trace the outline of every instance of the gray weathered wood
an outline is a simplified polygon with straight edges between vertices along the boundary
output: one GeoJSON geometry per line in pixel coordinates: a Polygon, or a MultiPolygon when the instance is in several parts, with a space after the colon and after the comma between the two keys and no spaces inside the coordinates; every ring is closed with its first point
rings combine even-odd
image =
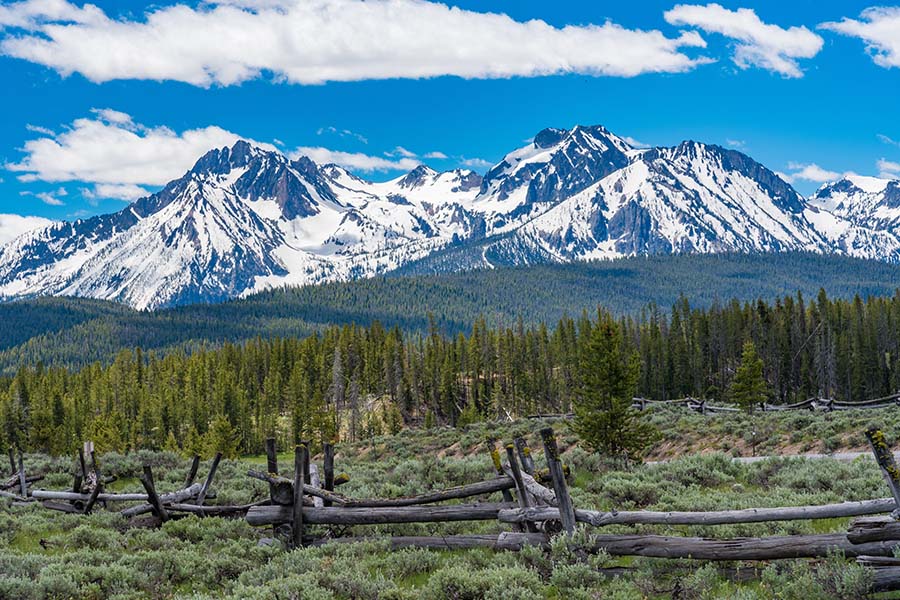
{"type": "Polygon", "coordinates": [[[208,494],[220,462],[222,458],[222,453],[218,452],[213,459],[208,475],[197,496],[196,504],[202,506],[208,494]]]}
{"type": "Polygon", "coordinates": [[[22,498],[28,498],[28,486],[27,479],[25,471],[23,454],[20,450],[19,455],[18,473],[20,486],[20,491],[22,498]]]}
{"type": "MultiPolygon", "coordinates": [[[[267,472],[271,475],[277,476],[278,474],[277,456],[276,449],[276,440],[270,437],[265,440],[265,449],[267,460],[267,472]]],[[[275,501],[276,492],[274,483],[270,482],[269,486],[270,500],[275,501]]]]}
{"type": "MultiPolygon", "coordinates": [[[[532,506],[532,502],[525,486],[516,456],[514,446],[510,443],[506,448],[508,462],[513,479],[516,484],[517,494],[520,508],[526,510],[532,506]]],[[[526,530],[533,533],[538,531],[533,521],[525,521],[526,530]]]]}
{"type": "Polygon", "coordinates": [[[181,512],[194,514],[202,516],[239,517],[244,517],[249,509],[267,502],[269,500],[263,500],[258,502],[242,505],[199,506],[191,504],[183,504],[179,503],[166,505],[167,510],[171,512],[181,512]]]}
{"type": "Polygon", "coordinates": [[[92,450],[91,455],[94,480],[92,489],[84,508],[84,514],[90,514],[94,506],[98,499],[99,495],[102,491],[102,477],[98,462],[95,454],[92,450]]]}
{"type": "Polygon", "coordinates": [[[541,435],[548,467],[552,478],[555,494],[558,503],[559,513],[564,529],[570,537],[574,532],[576,525],[574,509],[568,490],[560,459],[555,435],[552,428],[545,428],[541,430],[541,435]]]}
{"type": "MultiPolygon", "coordinates": [[[[294,496],[294,503],[291,508],[292,540],[294,549],[302,546],[303,542],[304,517],[303,512],[303,487],[305,483],[305,468],[308,461],[308,448],[304,445],[300,445],[295,448],[294,473],[294,480],[293,484],[294,496]]],[[[248,511],[248,522],[250,520],[248,511]]]]}
{"type": "Polygon", "coordinates": [[[87,482],[88,478],[88,474],[83,447],[79,447],[78,452],[79,467],[82,475],[82,480],[87,482]]]}
{"type": "MultiPolygon", "coordinates": [[[[504,532],[498,535],[494,534],[431,536],[394,536],[387,539],[393,549],[412,548],[423,548],[439,550],[449,550],[483,548],[495,550],[509,550],[516,551],[527,545],[545,545],[549,542],[546,535],[539,533],[504,532]]],[[[386,538],[366,537],[349,537],[321,540],[313,545],[321,545],[375,541],[386,538]]]]}
{"type": "MultiPolygon", "coordinates": [[[[35,490],[31,493],[35,499],[43,500],[88,501],[90,493],[77,493],[69,491],[35,490]]],[[[97,495],[99,501],[110,502],[145,502],[149,499],[146,493],[101,493],[97,495]]],[[[195,483],[188,488],[160,495],[161,501],[165,503],[182,502],[197,495],[201,488],[201,484],[195,483]]]]}
{"type": "MultiPolygon", "coordinates": [[[[575,510],[576,520],[593,526],[646,524],[661,525],[715,525],[838,518],[888,513],[894,508],[893,498],[884,499],[815,506],[760,508],[703,512],[677,511],[666,512],[646,511],[619,511],[605,512],[589,510],[575,510]]],[[[518,509],[503,510],[498,516],[500,522],[510,522],[541,521],[560,518],[558,509],[535,507],[525,511],[518,509]]]]}
{"type": "MultiPolygon", "coordinates": [[[[500,510],[512,507],[505,503],[485,503],[481,504],[364,508],[327,507],[320,508],[303,507],[302,514],[303,522],[311,524],[351,525],[371,525],[376,524],[481,520],[496,520],[500,510]]],[[[255,526],[261,526],[291,522],[293,518],[293,511],[291,507],[272,505],[254,507],[247,514],[248,523],[255,526]]]]}
{"type": "MultiPolygon", "coordinates": [[[[317,465],[313,464],[310,464],[310,485],[314,488],[321,489],[321,483],[320,479],[317,465]]],[[[313,496],[313,505],[316,507],[324,507],[324,502],[322,498],[318,496],[313,496]]]]}
{"type": "MultiPolygon", "coordinates": [[[[307,484],[304,485],[304,493],[321,498],[337,505],[348,507],[396,507],[420,505],[493,493],[506,489],[512,489],[516,485],[511,477],[505,476],[482,482],[449,488],[414,496],[379,499],[356,499],[307,484]]],[[[273,481],[292,484],[289,479],[281,478],[274,478],[250,469],[246,475],[265,481],[273,481]]]]}
{"type": "Polygon", "coordinates": [[[591,549],[598,550],[602,548],[612,555],[689,559],[717,561],[750,560],[767,560],[822,557],[841,551],[847,558],[863,555],[892,555],[894,549],[900,542],[887,541],[852,544],[844,533],[811,535],[777,536],[761,538],[710,539],[690,537],[674,537],[654,535],[592,535],[591,549]]]}
{"type": "Polygon", "coordinates": [[[898,468],[892,452],[886,441],[884,434],[880,429],[872,427],[866,431],[866,436],[870,443],[876,460],[888,485],[896,504],[895,510],[893,514],[895,518],[900,516],[900,471],[898,468]]]}
{"type": "MultiPolygon", "coordinates": [[[[328,491],[334,491],[334,448],[333,444],[327,442],[323,444],[323,473],[324,477],[323,488],[328,491]]],[[[331,506],[331,501],[325,499],[324,502],[325,506],[331,506]]]]}
{"type": "MultiPolygon", "coordinates": [[[[502,476],[504,473],[499,451],[496,444],[496,439],[492,437],[488,437],[486,441],[488,446],[490,455],[496,474],[502,476]]],[[[512,496],[508,489],[502,490],[503,501],[509,503],[515,502],[512,496]]]]}
{"type": "Polygon", "coordinates": [[[143,473],[140,477],[140,481],[147,493],[149,503],[152,507],[154,514],[159,518],[161,522],[165,522],[170,518],[159,497],[156,491],[151,465],[143,465],[143,473]]]}
{"type": "MultiPolygon", "coordinates": [[[[21,488],[21,482],[18,473],[0,484],[0,489],[7,490],[18,487],[21,488]]],[[[30,484],[44,480],[44,476],[40,475],[26,476],[26,483],[30,485],[30,484]]]]}
{"type": "MultiPolygon", "coordinates": [[[[180,503],[198,496],[202,489],[202,484],[194,483],[188,488],[160,495],[160,502],[165,505],[169,504],[180,503]]],[[[125,509],[120,513],[124,517],[128,518],[152,512],[152,507],[148,504],[144,504],[125,509]]],[[[107,501],[118,501],[127,495],[105,494],[107,501]]],[[[144,496],[136,500],[146,502],[148,499],[146,495],[139,495],[135,494],[130,496],[144,496]]]]}
{"type": "Polygon", "coordinates": [[[878,541],[889,540],[900,540],[900,522],[891,517],[870,517],[854,519],[849,526],[847,536],[851,543],[855,544],[878,541]]]}
{"type": "Polygon", "coordinates": [[[83,511],[73,504],[49,501],[44,501],[40,503],[44,508],[72,514],[79,514],[83,511]]]}
{"type": "Polygon", "coordinates": [[[192,459],[191,467],[190,468],[184,484],[182,487],[187,488],[191,486],[194,482],[196,478],[198,472],[200,461],[200,455],[194,455],[192,459]]]}
{"type": "Polygon", "coordinates": [[[871,591],[875,593],[886,592],[900,590],[900,566],[887,566],[874,569],[871,591]]]}
{"type": "Polygon", "coordinates": [[[534,476],[535,466],[533,458],[531,454],[531,450],[523,436],[514,438],[514,442],[522,469],[526,474],[534,476]]]}
{"type": "Polygon", "coordinates": [[[0,498],[7,498],[15,500],[23,500],[19,496],[13,493],[1,490],[0,491],[0,498]]]}

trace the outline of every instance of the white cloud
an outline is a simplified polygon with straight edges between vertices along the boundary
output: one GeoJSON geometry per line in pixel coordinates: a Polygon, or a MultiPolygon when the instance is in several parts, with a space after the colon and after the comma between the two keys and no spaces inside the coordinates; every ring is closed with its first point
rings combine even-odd
{"type": "Polygon", "coordinates": [[[636,139],[630,136],[626,136],[621,138],[634,148],[642,149],[651,147],[650,145],[636,139]]]}
{"type": "Polygon", "coordinates": [[[866,43],[868,51],[877,65],[887,68],[900,67],[900,7],[873,7],[862,11],[860,20],[845,18],[839,22],[830,22],[822,23],[819,27],[823,29],[830,30],[844,35],[858,38],[866,43]]]}
{"type": "Polygon", "coordinates": [[[463,158],[461,161],[461,165],[475,169],[480,168],[486,168],[491,167],[495,164],[490,161],[484,159],[478,158],[473,158],[467,159],[463,158]]]}
{"type": "Polygon", "coordinates": [[[777,174],[788,183],[793,183],[800,180],[818,183],[824,183],[837,180],[842,177],[842,173],[827,170],[814,163],[804,163],[790,162],[788,168],[792,171],[789,173],[784,173],[778,172],[777,174]]]}
{"type": "Polygon", "coordinates": [[[69,195],[65,188],[60,187],[56,191],[48,192],[39,192],[37,193],[29,191],[24,191],[20,192],[20,195],[25,196],[31,196],[35,197],[44,203],[51,206],[62,206],[66,203],[59,198],[69,195]]]}
{"type": "Polygon", "coordinates": [[[399,156],[405,158],[417,158],[417,154],[401,146],[396,146],[393,151],[385,153],[387,156],[392,157],[399,156]]]}
{"type": "MultiPolygon", "coordinates": [[[[25,157],[21,162],[5,165],[8,170],[21,173],[19,180],[52,182],[79,181],[96,184],[127,185],[162,185],[180,176],[194,164],[198,158],[211,149],[231,145],[243,137],[216,126],[188,130],[178,133],[166,127],[149,127],[135,123],[129,115],[108,109],[93,110],[94,117],[77,119],[58,134],[27,141],[24,146],[25,157]]],[[[271,145],[259,144],[272,150],[271,145]]]]}
{"type": "Polygon", "coordinates": [[[877,134],[877,138],[884,143],[890,145],[900,147],[900,141],[895,140],[888,136],[883,134],[877,134]]]}
{"type": "Polygon", "coordinates": [[[37,126],[30,124],[26,124],[26,130],[37,133],[50,136],[54,136],[56,135],[54,131],[48,128],[37,126]]]}
{"type": "Polygon", "coordinates": [[[738,149],[742,149],[746,147],[746,141],[743,140],[727,139],[726,144],[730,147],[738,149]]]}
{"type": "Polygon", "coordinates": [[[103,199],[107,198],[128,201],[133,201],[151,195],[150,191],[140,186],[132,184],[97,184],[91,189],[83,190],[84,197],[91,199],[103,199]]]}
{"type": "Polygon", "coordinates": [[[0,22],[8,27],[0,33],[0,53],[50,67],[64,76],[77,72],[95,82],[123,79],[174,80],[200,86],[231,85],[270,74],[276,80],[302,84],[396,78],[425,78],[449,75],[470,78],[527,77],[566,73],[627,77],[656,72],[675,73],[688,71],[710,59],[692,58],[682,50],[706,46],[698,32],[686,32],[673,39],[656,30],[647,31],[627,29],[612,22],[554,27],[541,20],[517,21],[504,14],[477,12],[423,0],[306,0],[220,1],[194,5],[178,4],[151,9],[139,19],[113,19],[91,4],[81,8],[62,0],[29,0],[6,5],[0,14],[0,22]]]}
{"type": "Polygon", "coordinates": [[[897,179],[900,175],[900,163],[881,158],[877,163],[877,168],[878,168],[880,177],[890,179],[897,179]]]}
{"type": "Polygon", "coordinates": [[[340,129],[333,126],[330,126],[317,129],[317,135],[332,134],[342,137],[349,137],[357,140],[364,144],[368,144],[368,139],[364,136],[348,129],[340,129]]]}
{"type": "Polygon", "coordinates": [[[14,214],[0,214],[0,247],[19,236],[27,232],[49,225],[53,222],[42,217],[30,216],[25,216],[14,214]]]}
{"type": "Polygon", "coordinates": [[[430,159],[437,159],[441,160],[448,159],[449,156],[442,152],[438,151],[434,151],[425,154],[423,158],[430,159]]]}
{"type": "Polygon", "coordinates": [[[348,168],[365,172],[399,170],[411,170],[421,163],[417,160],[410,158],[391,159],[359,153],[353,153],[333,150],[321,147],[298,147],[290,156],[295,159],[301,156],[306,156],[319,165],[333,163],[348,168]]]}
{"type": "Polygon", "coordinates": [[[678,5],[664,14],[666,21],[673,25],[696,27],[708,33],[718,33],[736,41],[733,60],[739,68],[744,69],[755,66],[792,78],[803,77],[797,59],[814,57],[821,49],[824,43],[822,38],[805,27],[794,26],[787,29],[763,22],[752,9],[743,8],[735,10],[729,10],[718,4],[702,5],[678,5]]]}

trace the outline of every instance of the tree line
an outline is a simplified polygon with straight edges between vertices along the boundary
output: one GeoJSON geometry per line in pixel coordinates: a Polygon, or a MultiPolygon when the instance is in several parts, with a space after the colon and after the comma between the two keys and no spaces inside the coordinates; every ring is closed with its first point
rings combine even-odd
{"type": "Polygon", "coordinates": [[[612,370],[624,373],[638,395],[656,400],[695,396],[727,403],[748,342],[754,347],[752,371],[761,367],[765,387],[739,380],[738,387],[765,395],[771,403],[788,403],[816,395],[844,400],[862,400],[890,394],[900,388],[900,296],[833,301],[822,291],[816,297],[790,296],[771,302],[714,302],[707,308],[693,308],[685,297],[665,312],[653,304],[635,316],[615,317],[605,310],[560,319],[555,325],[527,325],[522,321],[491,327],[484,318],[476,319],[468,333],[445,334],[435,320],[424,333],[405,333],[398,327],[343,325],[302,338],[256,338],[245,343],[160,354],[134,349],[120,352],[109,365],[96,363],[80,369],[42,366],[22,367],[14,375],[0,379],[0,444],[56,453],[67,453],[89,438],[105,449],[165,448],[189,453],[224,447],[228,453],[258,452],[265,438],[274,435],[283,445],[302,439],[317,443],[327,439],[357,440],[411,426],[460,425],[483,419],[513,418],[535,413],[569,412],[603,382],[595,374],[611,343],[628,366],[612,370]]]}

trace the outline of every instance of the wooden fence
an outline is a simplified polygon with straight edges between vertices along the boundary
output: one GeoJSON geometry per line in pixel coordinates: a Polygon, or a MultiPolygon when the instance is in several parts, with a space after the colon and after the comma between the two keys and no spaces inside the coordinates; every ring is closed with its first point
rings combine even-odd
{"type": "Polygon", "coordinates": [[[412,496],[393,498],[353,498],[335,491],[349,476],[335,473],[335,447],[324,445],[322,471],[311,461],[307,443],[296,446],[291,472],[280,475],[274,440],[266,441],[267,472],[251,470],[246,475],[268,483],[268,498],[243,506],[204,505],[214,495],[211,487],[221,455],[217,455],[203,484],[195,483],[200,459],[195,456],[181,489],[160,494],[156,489],[151,468],[146,465],[140,478],[145,494],[116,494],[103,491],[104,479],[94,453],[88,470],[82,454],[71,491],[48,491],[31,488],[41,477],[27,477],[22,457],[10,454],[11,477],[0,483],[0,493],[19,502],[40,502],[47,508],[87,514],[98,504],[121,502],[139,503],[120,512],[126,519],[150,513],[156,523],[188,514],[245,518],[250,525],[272,528],[293,547],[331,543],[348,543],[372,538],[342,535],[346,526],[463,521],[493,521],[508,531],[490,535],[406,536],[390,537],[390,546],[442,549],[487,548],[516,551],[527,545],[547,546],[553,534],[573,535],[577,526],[600,528],[612,525],[717,525],[856,517],[844,533],[723,539],[637,534],[590,534],[584,551],[605,551],[612,555],[727,561],[747,561],[822,557],[838,551],[877,571],[876,586],[878,590],[900,589],[900,560],[892,558],[900,543],[900,471],[880,429],[865,432],[892,496],[880,499],[813,506],[758,508],[704,512],[602,511],[576,508],[570,498],[566,473],[552,428],[544,428],[540,433],[547,470],[538,471],[527,440],[518,437],[504,448],[505,461],[494,440],[487,441],[495,478],[412,496]],[[472,498],[486,499],[499,493],[499,501],[470,502],[472,498]]]}

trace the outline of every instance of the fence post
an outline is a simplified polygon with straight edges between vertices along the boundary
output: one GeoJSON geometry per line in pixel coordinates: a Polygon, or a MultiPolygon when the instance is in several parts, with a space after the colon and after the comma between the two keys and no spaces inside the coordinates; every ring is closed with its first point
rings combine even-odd
{"type": "Polygon", "coordinates": [[[293,548],[301,548],[303,544],[303,517],[302,513],[303,501],[303,486],[305,483],[305,470],[308,463],[308,450],[306,446],[301,444],[295,447],[294,474],[293,486],[294,492],[292,532],[293,548]]]}
{"type": "Polygon", "coordinates": [[[551,476],[563,526],[569,536],[574,534],[576,523],[574,509],[568,489],[559,456],[556,438],[552,428],[541,429],[541,435],[549,470],[551,476]]]}
{"type": "Polygon", "coordinates": [[[151,467],[150,465],[143,465],[143,473],[140,480],[148,496],[148,501],[153,509],[153,513],[164,523],[168,520],[169,516],[161,501],[159,496],[156,490],[151,467]]]}
{"type": "Polygon", "coordinates": [[[92,510],[96,502],[102,487],[102,476],[96,456],[93,450],[91,450],[90,454],[92,462],[94,479],[94,485],[87,503],[84,508],[84,513],[89,514],[92,510]]]}
{"type": "Polygon", "coordinates": [[[874,427],[866,430],[866,436],[870,443],[876,460],[881,470],[890,489],[896,504],[895,510],[890,515],[895,519],[900,518],[900,471],[898,468],[892,452],[885,439],[884,433],[879,429],[874,427]]]}
{"type": "MultiPolygon", "coordinates": [[[[328,491],[334,491],[334,445],[326,441],[323,445],[324,461],[323,460],[324,479],[324,489],[328,491]]],[[[324,504],[327,507],[332,505],[332,501],[326,500],[324,504]]]]}
{"type": "MultiPolygon", "coordinates": [[[[496,439],[489,436],[486,440],[494,467],[496,474],[501,476],[505,474],[503,470],[499,452],[496,446],[496,439]]],[[[502,492],[504,502],[510,503],[514,502],[512,495],[509,491],[504,489],[502,492]]]]}
{"type": "MultiPolygon", "coordinates": [[[[506,445],[506,451],[512,477],[516,485],[518,495],[519,505],[521,509],[526,510],[531,507],[531,502],[524,483],[518,462],[516,458],[515,452],[513,444],[506,445]]],[[[538,530],[532,521],[525,521],[526,527],[529,532],[535,532],[538,530]]]]}
{"type": "MultiPolygon", "coordinates": [[[[278,475],[277,457],[276,450],[276,439],[271,437],[265,440],[265,448],[267,459],[267,473],[274,476],[278,475]]],[[[270,499],[274,499],[275,491],[274,483],[269,482],[269,489],[270,499]]]]}
{"type": "Polygon", "coordinates": [[[198,471],[200,460],[200,455],[194,455],[192,461],[191,467],[184,483],[183,488],[187,488],[191,486],[196,478],[198,471]]]}
{"type": "Polygon", "coordinates": [[[202,487],[197,497],[196,503],[197,507],[203,505],[210,488],[216,472],[222,457],[222,453],[218,451],[213,460],[207,478],[202,487]]]}
{"type": "Polygon", "coordinates": [[[531,452],[531,450],[523,436],[519,436],[513,439],[516,447],[521,465],[522,470],[530,476],[534,476],[534,462],[531,452]]]}

